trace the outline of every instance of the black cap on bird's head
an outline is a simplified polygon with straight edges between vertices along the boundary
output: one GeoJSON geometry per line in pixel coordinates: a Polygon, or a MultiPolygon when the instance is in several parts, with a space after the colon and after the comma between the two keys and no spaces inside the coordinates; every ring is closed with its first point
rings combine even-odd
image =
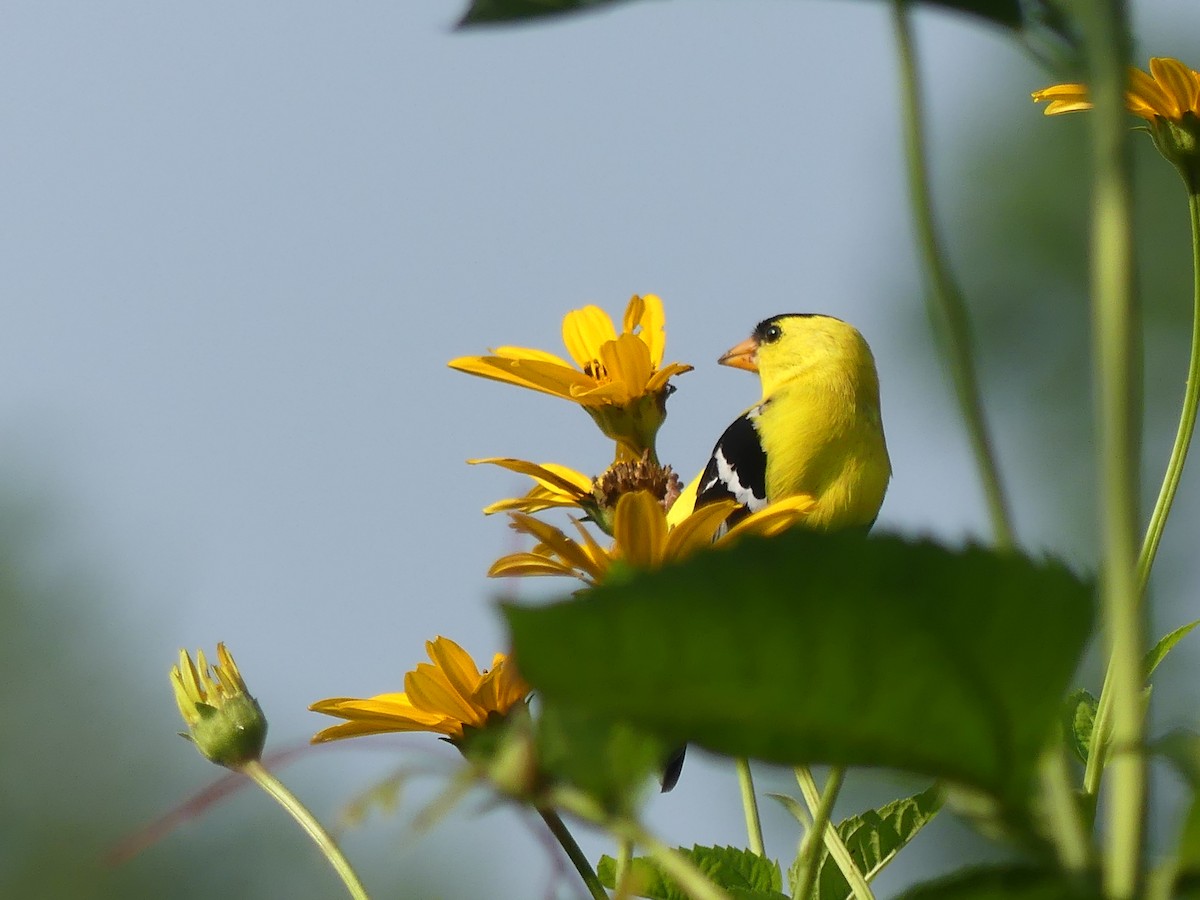
{"type": "Polygon", "coordinates": [[[750,337],[729,350],[718,359],[719,364],[754,372],[758,372],[757,352],[760,346],[778,341],[783,334],[783,322],[788,319],[801,318],[834,318],[813,313],[788,313],[773,316],[760,321],[755,327],[750,337]]]}

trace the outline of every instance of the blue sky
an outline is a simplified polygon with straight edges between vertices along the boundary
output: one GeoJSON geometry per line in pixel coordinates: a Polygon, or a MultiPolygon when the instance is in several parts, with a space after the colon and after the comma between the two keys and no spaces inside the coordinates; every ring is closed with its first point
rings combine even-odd
{"type": "MultiPolygon", "coordinates": [[[[657,292],[667,304],[668,356],[697,366],[680,380],[659,445],[665,460],[692,475],[725,425],[758,395],[752,376],[716,367],[715,358],[769,314],[822,311],[858,324],[877,354],[895,476],[880,526],[960,538],[987,533],[981,501],[922,318],[902,177],[895,63],[885,3],[629,3],[612,11],[535,27],[451,33],[462,3],[440,3],[15,3],[0,16],[0,262],[8,298],[0,342],[0,458],[7,479],[52,496],[68,541],[86,545],[117,586],[108,616],[128,629],[120,653],[141,679],[163,681],[162,707],[145,736],[179,757],[180,795],[209,776],[180,746],[164,672],[178,648],[229,643],[271,717],[275,740],[300,739],[324,724],[304,709],[315,698],[392,691],[432,636],[445,633],[485,658],[503,641],[485,569],[513,540],[501,521],[480,516],[482,505],[525,489],[514,475],[465,466],[468,457],[505,455],[601,470],[611,449],[570,404],[451,372],[445,361],[504,343],[559,350],[562,314],[591,301],[618,315],[632,292],[657,292]]],[[[1039,87],[1044,77],[998,32],[940,13],[921,13],[918,31],[928,77],[934,167],[952,159],[952,138],[975,117],[1029,102],[995,87],[995,71],[1039,87]]],[[[678,791],[652,806],[652,821],[678,843],[738,842],[742,833],[732,772],[692,760],[678,791]]],[[[329,783],[328,804],[364,781],[333,755],[313,779],[329,783]]],[[[538,843],[519,829],[498,839],[499,851],[544,868],[538,843]]],[[[424,841],[450,848],[476,827],[457,814],[424,841]]],[[[792,836],[782,816],[769,818],[773,853],[788,855],[792,836]]],[[[538,875],[515,875],[511,897],[527,896],[538,875]]],[[[549,591],[541,584],[516,588],[529,597],[549,591]]]]}

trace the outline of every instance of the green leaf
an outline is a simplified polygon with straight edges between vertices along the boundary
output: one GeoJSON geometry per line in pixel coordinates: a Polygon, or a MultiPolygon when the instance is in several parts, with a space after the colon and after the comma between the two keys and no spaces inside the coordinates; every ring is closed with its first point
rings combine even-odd
{"type": "MultiPolygon", "coordinates": [[[[919,794],[889,803],[877,810],[869,810],[838,823],[836,827],[856,866],[868,881],[875,877],[896,855],[937,813],[941,806],[940,791],[934,786],[919,794]]],[[[845,876],[823,845],[817,861],[818,873],[811,900],[845,900],[853,895],[845,876]]],[[[798,889],[801,875],[802,860],[799,855],[788,871],[789,884],[794,895],[798,889]]]]}
{"type": "Polygon", "coordinates": [[[1191,876],[1191,891],[1197,889],[1196,876],[1200,876],[1200,735],[1188,730],[1178,730],[1163,737],[1154,743],[1154,752],[1168,759],[1191,788],[1192,797],[1188,812],[1181,825],[1179,838],[1174,851],[1176,871],[1191,876]]]}
{"type": "Polygon", "coordinates": [[[1091,882],[1081,883],[1070,881],[1062,871],[1029,867],[1011,866],[1007,867],[982,867],[963,871],[944,878],[918,885],[901,894],[898,900],[1099,900],[1102,896],[1099,886],[1091,882]]]}
{"type": "MultiPolygon", "coordinates": [[[[782,892],[782,875],[778,864],[747,850],[731,847],[706,847],[696,846],[691,849],[678,848],[678,852],[689,858],[710,880],[738,900],[788,900],[782,892]]],[[[631,874],[637,895],[655,900],[690,900],[691,895],[684,892],[650,857],[635,857],[631,862],[631,874]]],[[[614,859],[606,855],[601,858],[596,872],[604,886],[610,889],[616,889],[616,864],[614,859]]]]}
{"type": "Polygon", "coordinates": [[[1173,630],[1158,641],[1154,647],[1147,653],[1143,661],[1143,670],[1145,678],[1149,679],[1152,674],[1158,666],[1179,641],[1200,624],[1200,618],[1173,630]]]}
{"type": "Polygon", "coordinates": [[[583,791],[611,814],[628,814],[635,810],[650,788],[653,777],[661,773],[663,762],[677,745],[668,745],[643,731],[626,724],[600,718],[581,709],[567,707],[546,701],[537,720],[538,763],[541,771],[556,782],[569,784],[583,791]]]}
{"type": "MultiPolygon", "coordinates": [[[[580,12],[615,3],[617,0],[473,0],[460,20],[460,26],[526,21],[551,16],[580,12]]],[[[931,5],[973,15],[1008,28],[1016,29],[1026,24],[1021,0],[929,0],[931,5]]]]}
{"type": "Polygon", "coordinates": [[[1063,718],[1064,738],[1068,746],[1082,762],[1086,764],[1090,750],[1094,723],[1098,706],[1098,699],[1087,690],[1079,689],[1069,695],[1063,706],[1063,718]]]}
{"type": "Polygon", "coordinates": [[[771,540],[745,540],[731,549],[701,553],[675,567],[636,575],[620,586],[600,586],[580,597],[539,608],[505,607],[522,673],[548,699],[651,729],[669,742],[694,741],[718,752],[788,764],[829,763],[893,767],[957,780],[1019,805],[1033,783],[1038,755],[1059,715],[1062,697],[1092,626],[1092,589],[1059,564],[976,548],[950,550],[927,540],[792,531],[771,540]]]}

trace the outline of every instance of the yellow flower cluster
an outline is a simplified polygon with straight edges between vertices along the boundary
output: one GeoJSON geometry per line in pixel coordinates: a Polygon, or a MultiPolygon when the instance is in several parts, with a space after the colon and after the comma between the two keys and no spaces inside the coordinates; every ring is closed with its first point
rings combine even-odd
{"type": "MultiPolygon", "coordinates": [[[[513,529],[534,539],[533,549],[506,555],[495,562],[487,573],[494,577],[555,575],[578,578],[587,586],[597,585],[618,568],[653,569],[747,534],[773,535],[801,520],[813,501],[806,496],[771,505],[726,530],[725,521],[736,505],[732,500],[711,504],[685,515],[668,515],[680,493],[678,478],[658,461],[654,440],[665,418],[671,378],[693,368],[677,362],[664,365],[665,319],[661,300],[655,295],[634,296],[626,306],[620,334],[606,312],[592,305],[566,314],[562,338],[573,363],[542,350],[503,346],[488,355],[452,359],[451,368],[570,400],[585,410],[614,445],[613,464],[596,479],[559,463],[537,463],[506,457],[473,458],[469,463],[495,465],[533,479],[533,486],[525,496],[501,500],[486,507],[484,513],[508,513],[513,529]],[[585,514],[571,522],[574,537],[536,515],[565,507],[585,514]],[[598,528],[603,534],[597,538],[588,528],[598,528]]],[[[330,698],[311,705],[313,710],[346,720],[315,735],[315,743],[388,732],[425,731],[442,735],[455,744],[522,707],[530,689],[504,654],[496,654],[490,671],[481,672],[466,651],[445,637],[426,644],[432,664],[422,663],[404,677],[404,691],[365,698],[330,698]]]]}

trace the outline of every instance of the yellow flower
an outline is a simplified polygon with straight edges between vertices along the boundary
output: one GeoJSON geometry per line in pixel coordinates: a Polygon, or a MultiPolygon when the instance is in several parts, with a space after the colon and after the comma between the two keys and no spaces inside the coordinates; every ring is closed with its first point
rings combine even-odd
{"type": "Polygon", "coordinates": [[[195,665],[187,652],[181,649],[179,665],[173,668],[170,675],[178,708],[189,730],[188,736],[202,754],[213,762],[231,768],[236,768],[260,758],[267,734],[267,721],[258,703],[249,693],[239,670],[224,644],[217,645],[217,663],[210,666],[203,652],[198,650],[195,665]]]}
{"type": "Polygon", "coordinates": [[[811,497],[800,495],[777,502],[745,518],[726,533],[720,533],[721,526],[738,504],[731,500],[708,504],[671,527],[661,503],[648,490],[622,494],[617,503],[613,523],[614,544],[608,549],[601,548],[579,522],[574,523],[583,541],[575,541],[559,529],[531,517],[516,513],[511,514],[513,529],[535,536],[541,543],[530,552],[511,554],[496,561],[487,574],[492,577],[531,575],[562,575],[574,577],[593,585],[602,582],[617,560],[637,569],[652,569],[681,560],[701,549],[726,545],[747,534],[774,535],[801,521],[814,502],[811,497]]]}
{"type": "MultiPolygon", "coordinates": [[[[1161,154],[1179,169],[1190,189],[1194,189],[1200,164],[1197,152],[1200,129],[1200,74],[1175,58],[1160,57],[1149,60],[1149,73],[1133,67],[1129,68],[1129,85],[1125,95],[1127,110],[1148,122],[1148,130],[1161,154]]],[[[1032,93],[1033,102],[1050,101],[1043,113],[1050,115],[1093,109],[1086,84],[1069,83],[1051,86],[1032,93]]]]}
{"type": "Polygon", "coordinates": [[[504,716],[527,696],[531,690],[504,654],[495,653],[490,670],[481,673],[468,653],[450,639],[439,637],[425,644],[432,663],[421,663],[404,677],[404,693],[387,693],[368,698],[329,698],[310,705],[310,710],[348,720],[346,724],[334,726],[320,732],[311,739],[315,743],[373,734],[424,731],[441,734],[457,745],[467,732],[484,728],[493,716],[504,716]]]}
{"type": "Polygon", "coordinates": [[[594,418],[604,433],[618,443],[618,456],[640,456],[645,449],[653,450],[654,438],[665,415],[665,403],[671,377],[691,370],[692,366],[676,363],[662,366],[665,343],[665,318],[661,299],[655,295],[632,296],[624,315],[622,330],[619,336],[609,315],[593,304],[567,314],[563,323],[563,341],[575,365],[553,354],[534,349],[508,346],[493,348],[492,355],[460,357],[448,363],[454,369],[557,396],[579,404],[594,418]]]}

